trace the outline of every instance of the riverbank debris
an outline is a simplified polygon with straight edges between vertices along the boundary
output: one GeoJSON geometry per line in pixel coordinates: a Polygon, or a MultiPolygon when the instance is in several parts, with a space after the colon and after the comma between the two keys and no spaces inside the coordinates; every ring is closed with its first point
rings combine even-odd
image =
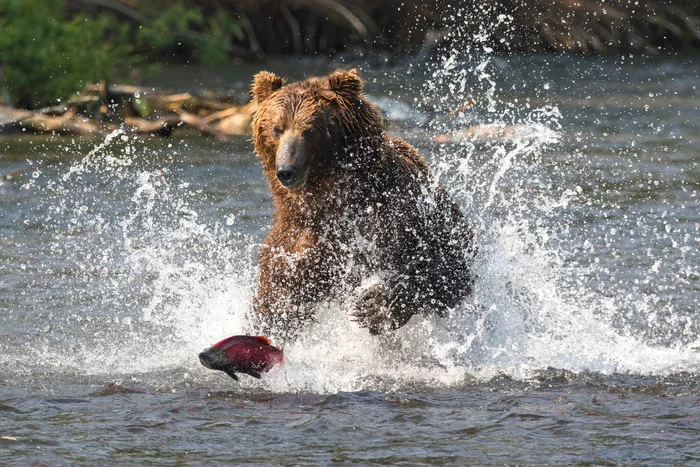
{"type": "Polygon", "coordinates": [[[226,141],[230,135],[250,134],[250,126],[256,105],[246,101],[234,93],[215,93],[204,91],[199,94],[189,93],[170,93],[160,89],[126,85],[109,85],[103,82],[98,84],[88,83],[77,98],[57,105],[35,110],[22,110],[0,105],[0,133],[12,133],[23,132],[86,136],[105,135],[119,128],[131,133],[168,137],[176,131],[188,131],[226,141]]]}

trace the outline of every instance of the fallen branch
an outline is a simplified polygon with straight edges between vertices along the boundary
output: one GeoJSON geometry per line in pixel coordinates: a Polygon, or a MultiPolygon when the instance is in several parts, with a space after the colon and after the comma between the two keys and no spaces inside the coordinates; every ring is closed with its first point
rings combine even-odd
{"type": "Polygon", "coordinates": [[[92,102],[100,100],[95,96],[81,96],[76,99],[48,107],[31,111],[23,110],[11,109],[7,107],[3,107],[2,113],[0,113],[0,126],[5,125],[12,125],[40,115],[55,116],[64,114],[70,110],[88,102],[92,102]]]}
{"type": "Polygon", "coordinates": [[[247,105],[237,109],[237,111],[219,120],[216,124],[215,127],[224,133],[231,135],[247,135],[252,133],[252,124],[253,116],[257,108],[257,104],[253,103],[246,104],[247,105]]]}
{"type": "Polygon", "coordinates": [[[193,128],[199,131],[201,134],[214,137],[220,140],[228,140],[228,136],[218,129],[204,122],[203,118],[199,117],[196,115],[185,111],[181,109],[175,109],[174,112],[180,117],[180,121],[193,128]]]}
{"type": "Polygon", "coordinates": [[[126,117],[123,122],[132,129],[139,133],[161,136],[171,136],[173,130],[181,124],[180,117],[172,115],[156,120],[150,120],[134,117],[126,117]]]}
{"type": "MultiPolygon", "coordinates": [[[[185,109],[189,111],[197,111],[202,108],[208,113],[223,110],[230,108],[232,104],[225,102],[221,102],[221,96],[217,95],[199,95],[185,92],[185,93],[170,94],[158,89],[138,86],[126,85],[111,85],[107,87],[103,84],[91,84],[85,85],[84,92],[89,93],[97,93],[110,99],[123,100],[133,100],[135,99],[144,100],[148,103],[147,107],[152,110],[159,110],[169,112],[179,108],[185,109]]],[[[231,95],[225,95],[226,98],[231,98],[231,95]]]]}
{"type": "Polygon", "coordinates": [[[25,128],[36,133],[49,133],[73,135],[100,135],[116,129],[116,126],[92,120],[75,115],[74,111],[69,111],[60,116],[53,116],[40,114],[32,116],[16,123],[20,128],[25,128]]]}
{"type": "Polygon", "coordinates": [[[88,83],[84,88],[81,96],[73,100],[34,111],[20,110],[0,106],[0,132],[6,130],[79,135],[103,134],[118,128],[121,123],[127,131],[160,136],[169,136],[178,128],[189,126],[204,135],[226,140],[228,135],[239,135],[250,134],[252,117],[257,107],[253,102],[237,106],[237,96],[233,94],[219,94],[203,92],[199,94],[183,93],[170,94],[158,89],[126,85],[113,85],[88,83]],[[143,114],[150,115],[155,118],[144,118],[143,114]]]}
{"type": "Polygon", "coordinates": [[[209,124],[228,118],[241,112],[241,107],[229,107],[229,108],[213,113],[201,119],[206,123],[209,124]]]}

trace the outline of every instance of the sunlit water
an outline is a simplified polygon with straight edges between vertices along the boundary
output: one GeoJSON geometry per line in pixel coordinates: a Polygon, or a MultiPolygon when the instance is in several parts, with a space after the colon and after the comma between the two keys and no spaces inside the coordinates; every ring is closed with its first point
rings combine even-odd
{"type": "MultiPolygon", "coordinates": [[[[436,55],[422,65],[410,64],[384,69],[361,67],[368,93],[386,112],[392,131],[418,147],[471,221],[479,247],[474,294],[447,318],[417,317],[391,336],[375,337],[349,323],[342,305],[327,305],[297,341],[285,343],[286,364],[257,380],[243,376],[240,383],[200,365],[196,353],[228,335],[256,332],[246,317],[255,290],[257,249],[271,223],[272,203],[248,137],[225,143],[197,138],[168,140],[137,137],[121,132],[89,140],[13,135],[0,140],[0,437],[0,463],[65,465],[259,462],[277,464],[362,462],[448,464],[699,463],[700,441],[700,252],[700,81],[697,57],[600,59],[546,56],[503,58],[480,51],[469,56],[436,55]],[[476,106],[458,111],[473,98],[476,106]]],[[[270,64],[274,70],[294,78],[326,72],[324,66],[270,64]]],[[[246,69],[223,83],[196,83],[226,87],[251,80],[246,69]]]]}

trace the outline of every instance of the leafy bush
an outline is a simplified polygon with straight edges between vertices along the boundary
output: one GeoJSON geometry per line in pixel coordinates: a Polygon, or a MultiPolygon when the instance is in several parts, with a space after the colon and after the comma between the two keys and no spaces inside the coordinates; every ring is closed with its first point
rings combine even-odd
{"type": "Polygon", "coordinates": [[[164,56],[177,44],[182,52],[182,48],[186,49],[184,55],[204,64],[218,64],[223,63],[227,60],[232,36],[241,38],[243,34],[240,22],[224,10],[218,10],[206,19],[199,7],[187,7],[181,1],[177,1],[164,11],[157,10],[158,4],[150,4],[144,1],[141,11],[146,17],[155,18],[152,22],[139,28],[135,37],[137,48],[151,56],[164,56]]]}
{"type": "MultiPolygon", "coordinates": [[[[236,20],[223,12],[205,20],[199,8],[188,8],[181,2],[174,3],[168,9],[142,12],[144,23],[124,22],[125,18],[102,12],[91,17],[79,13],[67,19],[64,0],[0,0],[0,64],[4,72],[4,85],[15,105],[31,109],[68,99],[83,88],[86,82],[103,80],[112,81],[123,77],[134,67],[147,72],[175,50],[182,56],[182,49],[195,60],[206,64],[221,63],[226,60],[231,34],[239,34],[240,28],[236,20]]],[[[149,2],[142,2],[149,8],[149,2]]]]}
{"type": "Polygon", "coordinates": [[[119,24],[112,15],[102,15],[94,19],[78,15],[67,21],[63,21],[63,2],[38,0],[0,0],[0,62],[4,68],[5,86],[17,105],[27,108],[33,108],[67,98],[81,89],[88,80],[113,79],[115,68],[130,51],[127,39],[127,27],[119,24]]]}

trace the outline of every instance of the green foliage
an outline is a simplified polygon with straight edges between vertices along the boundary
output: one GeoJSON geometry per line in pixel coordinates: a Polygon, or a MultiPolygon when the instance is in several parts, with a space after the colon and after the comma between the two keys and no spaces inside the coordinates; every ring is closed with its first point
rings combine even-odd
{"type": "Polygon", "coordinates": [[[141,24],[104,12],[92,17],[78,14],[68,18],[63,0],[0,0],[0,63],[4,72],[4,85],[16,105],[27,108],[35,108],[70,98],[89,81],[122,79],[130,71],[150,72],[165,58],[175,55],[189,57],[204,64],[218,64],[227,61],[231,37],[239,37],[242,33],[238,20],[223,12],[218,12],[205,20],[200,9],[187,7],[179,0],[164,10],[155,10],[155,3],[145,2],[141,12],[146,20],[141,24]]]}
{"type": "Polygon", "coordinates": [[[213,65],[223,63],[226,61],[228,54],[228,46],[234,38],[240,41],[245,40],[245,35],[240,20],[234,18],[227,12],[219,10],[206,22],[209,29],[212,40],[206,41],[201,47],[197,58],[203,63],[213,65]]]}
{"type": "Polygon", "coordinates": [[[78,15],[67,21],[62,20],[63,8],[62,1],[30,0],[0,0],[0,61],[4,69],[5,86],[18,105],[29,109],[68,98],[81,89],[87,81],[112,78],[116,63],[129,52],[126,27],[118,24],[112,15],[104,15],[93,19],[78,15]]]}
{"type": "Polygon", "coordinates": [[[136,39],[139,44],[147,44],[153,52],[158,52],[171,47],[174,42],[174,38],[183,33],[201,25],[204,21],[199,8],[187,9],[181,2],[177,2],[163,12],[149,25],[139,28],[136,39]]]}
{"type": "Polygon", "coordinates": [[[158,54],[165,55],[177,45],[187,49],[191,57],[201,63],[211,65],[221,64],[227,60],[231,39],[235,37],[240,39],[244,37],[240,22],[225,11],[219,10],[206,19],[198,7],[186,7],[181,1],[177,1],[165,11],[160,13],[148,10],[154,6],[146,4],[142,9],[143,14],[157,18],[148,25],[139,29],[136,38],[139,48],[143,49],[147,47],[150,55],[158,54]]]}

